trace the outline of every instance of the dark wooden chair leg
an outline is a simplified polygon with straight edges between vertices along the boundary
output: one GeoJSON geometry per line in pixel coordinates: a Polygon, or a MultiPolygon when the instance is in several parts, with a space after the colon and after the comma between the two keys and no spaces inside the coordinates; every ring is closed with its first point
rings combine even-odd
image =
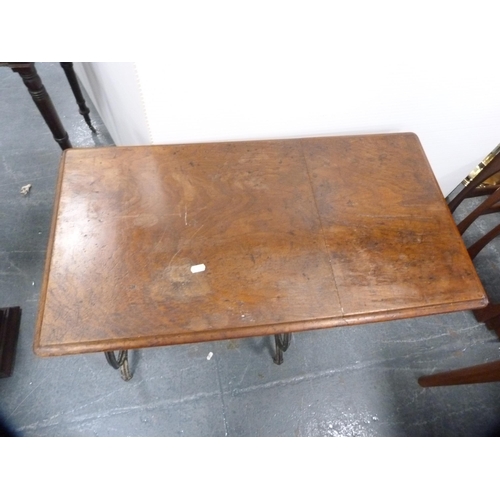
{"type": "Polygon", "coordinates": [[[499,188],[485,200],[465,218],[457,225],[460,234],[463,234],[468,228],[478,217],[487,213],[491,213],[490,210],[500,199],[500,188],[499,188]]]}
{"type": "Polygon", "coordinates": [[[500,224],[479,239],[473,244],[469,246],[467,250],[472,261],[485,246],[499,235],[500,235],[500,224]]]}
{"type": "MultiPolygon", "coordinates": [[[[474,170],[464,181],[465,188],[447,204],[452,214],[465,198],[487,195],[489,196],[456,226],[462,235],[472,223],[480,216],[499,211],[500,189],[496,182],[495,176],[500,172],[500,143],[474,170]]],[[[418,384],[423,387],[445,386],[494,382],[500,382],[500,361],[497,361],[460,369],[419,377],[418,384]]],[[[478,321],[484,322],[487,327],[495,331],[500,338],[500,304],[490,304],[484,308],[473,312],[478,321]]],[[[500,225],[499,225],[468,247],[469,256],[474,259],[485,246],[500,234],[500,225]]]]}
{"type": "Polygon", "coordinates": [[[61,62],[60,64],[64,71],[71,88],[76,100],[79,107],[79,112],[83,117],[85,121],[93,133],[97,133],[91,122],[89,114],[91,112],[87,106],[80,87],[78,80],[74,71],[73,64],[72,62],[61,62]]]}
{"type": "Polygon", "coordinates": [[[500,360],[492,362],[461,369],[420,377],[418,380],[419,385],[426,387],[457,385],[494,382],[500,382],[500,360]]]}
{"type": "Polygon", "coordinates": [[[72,147],[67,133],[62,124],[50,97],[47,92],[36,70],[34,63],[30,63],[29,65],[21,67],[12,67],[11,69],[20,75],[30,94],[51,131],[55,140],[60,146],[64,150],[72,147]]]}
{"type": "Polygon", "coordinates": [[[21,315],[21,311],[20,307],[12,307],[8,308],[0,308],[0,377],[8,377],[12,374],[20,325],[21,315]]]}

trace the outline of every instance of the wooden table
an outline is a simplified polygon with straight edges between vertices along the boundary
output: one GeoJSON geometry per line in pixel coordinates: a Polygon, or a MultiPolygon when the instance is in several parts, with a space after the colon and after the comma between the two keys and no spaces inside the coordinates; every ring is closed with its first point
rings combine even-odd
{"type": "MultiPolygon", "coordinates": [[[[63,155],[34,346],[35,353],[41,356],[118,351],[149,347],[277,334],[481,308],[487,304],[487,298],[417,137],[411,133],[265,141],[66,150],[63,155]]],[[[287,336],[278,336],[276,362],[287,344],[287,336]]],[[[108,360],[117,367],[122,362],[109,353],[108,360]]]]}

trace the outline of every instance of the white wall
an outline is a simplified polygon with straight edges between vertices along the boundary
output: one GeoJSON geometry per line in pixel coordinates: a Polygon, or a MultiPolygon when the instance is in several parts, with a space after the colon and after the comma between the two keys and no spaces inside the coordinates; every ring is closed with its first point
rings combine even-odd
{"type": "Polygon", "coordinates": [[[119,145],[130,145],[151,144],[152,142],[147,120],[146,113],[142,100],[139,81],[135,65],[131,63],[106,63],[102,62],[86,63],[74,62],[74,69],[97,109],[115,143],[119,145]]]}
{"type": "Polygon", "coordinates": [[[220,9],[219,2],[198,3],[194,10],[190,2],[170,2],[165,12],[166,23],[161,46],[154,59],[130,63],[85,63],[77,68],[78,75],[87,74],[85,85],[117,144],[179,143],[388,132],[413,131],[419,136],[444,194],[449,194],[480,160],[500,142],[500,72],[497,65],[498,49],[492,24],[492,3],[472,2],[409,1],[289,2],[285,3],[269,1],[263,4],[257,1],[224,3],[220,9]]]}

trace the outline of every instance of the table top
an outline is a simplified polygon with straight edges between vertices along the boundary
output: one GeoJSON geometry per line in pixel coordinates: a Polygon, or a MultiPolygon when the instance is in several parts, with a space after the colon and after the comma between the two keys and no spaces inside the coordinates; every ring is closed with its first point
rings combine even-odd
{"type": "Polygon", "coordinates": [[[66,150],[62,159],[34,345],[35,352],[41,356],[140,348],[291,332],[480,308],[487,304],[486,296],[416,134],[391,134],[222,143],[80,149],[66,150]]]}

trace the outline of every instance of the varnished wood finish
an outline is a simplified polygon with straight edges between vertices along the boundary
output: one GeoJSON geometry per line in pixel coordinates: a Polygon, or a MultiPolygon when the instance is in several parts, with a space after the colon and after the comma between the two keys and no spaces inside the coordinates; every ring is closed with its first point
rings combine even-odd
{"type": "Polygon", "coordinates": [[[483,289],[416,136],[412,134],[382,135],[225,143],[67,150],[63,156],[34,347],[39,356],[118,350],[300,331],[348,324],[363,323],[477,308],[487,305],[483,289]],[[191,273],[191,265],[205,264],[204,272],[191,273]]]}
{"type": "Polygon", "coordinates": [[[457,230],[445,206],[444,201],[417,137],[411,133],[380,136],[342,137],[331,139],[313,139],[308,141],[305,155],[315,189],[315,193],[337,285],[341,299],[345,321],[349,323],[380,319],[389,319],[443,311],[443,307],[466,300],[469,292],[477,299],[484,294],[474,270],[462,253],[463,244],[457,236],[457,230]]]}

